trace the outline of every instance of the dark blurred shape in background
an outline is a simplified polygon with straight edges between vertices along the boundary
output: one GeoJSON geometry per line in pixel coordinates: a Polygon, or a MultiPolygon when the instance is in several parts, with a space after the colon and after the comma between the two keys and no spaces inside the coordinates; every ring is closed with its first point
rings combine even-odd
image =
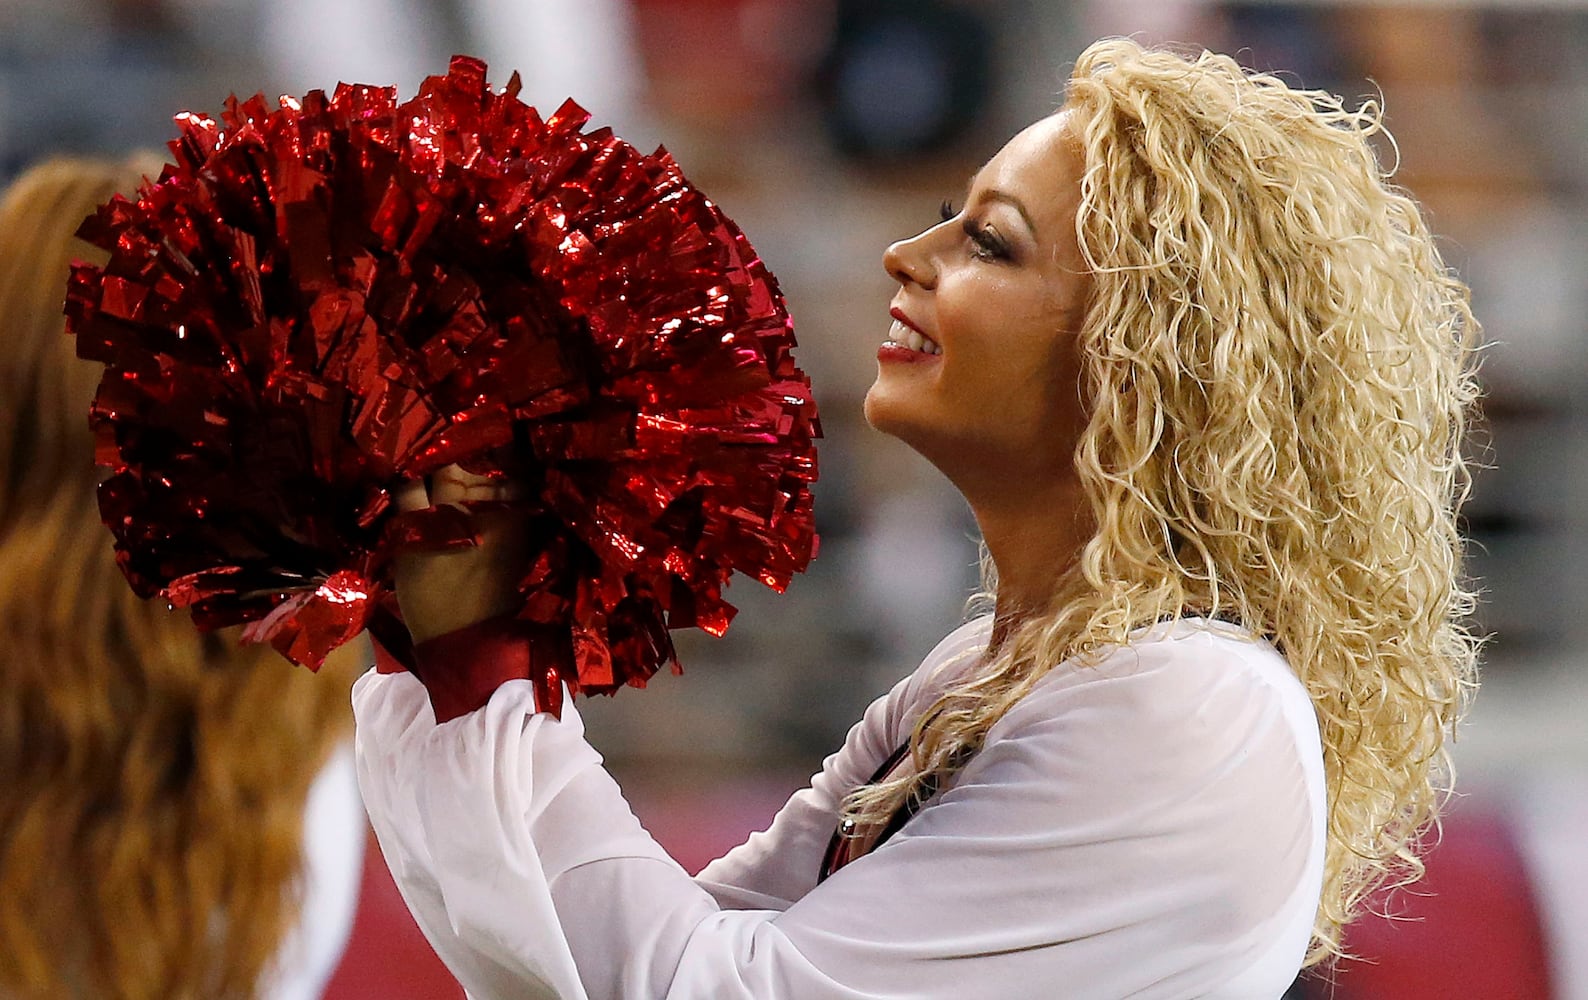
{"type": "Polygon", "coordinates": [[[816,76],[815,90],[830,141],[842,152],[860,158],[899,158],[938,152],[955,143],[985,114],[990,98],[992,28],[982,10],[931,0],[839,0],[834,30],[816,76]]]}

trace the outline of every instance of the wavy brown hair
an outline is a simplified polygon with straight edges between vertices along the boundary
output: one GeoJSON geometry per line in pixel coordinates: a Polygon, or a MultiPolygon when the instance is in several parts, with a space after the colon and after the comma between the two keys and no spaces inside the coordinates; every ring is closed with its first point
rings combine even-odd
{"type": "MultiPolygon", "coordinates": [[[[918,775],[952,770],[1010,707],[1055,665],[1126,643],[1133,630],[1179,615],[1223,615],[1274,641],[1310,694],[1320,726],[1329,795],[1325,879],[1308,963],[1340,953],[1341,931],[1373,888],[1420,877],[1419,837],[1436,819],[1449,776],[1445,742],[1474,687],[1478,641],[1466,626],[1474,598],[1464,581],[1457,513],[1470,483],[1460,444],[1477,393],[1472,360],[1477,329],[1466,288],[1444,263],[1415,202],[1391,185],[1371,142],[1386,135],[1376,103],[1351,109],[1329,93],[1296,89],[1213,53],[1189,58],[1114,38],[1091,45],[1076,64],[1065,104],[1085,158],[1076,233],[1095,280],[1081,338],[1090,419],[1074,458],[1097,527],[1075,570],[1058,581],[1050,608],[1023,621],[927,714],[911,736],[918,775]]],[[[851,795],[845,809],[868,828],[912,795],[917,777],[909,775],[851,795]]]]}
{"type": "Polygon", "coordinates": [[[315,677],[276,658],[194,630],[184,615],[135,597],[116,567],[110,536],[99,522],[87,412],[101,369],[76,359],[61,315],[69,264],[98,252],[72,237],[81,220],[116,191],[130,191],[139,179],[132,166],[64,159],[40,164],[14,182],[0,202],[0,562],[0,923],[0,994],[15,998],[107,997],[147,1000],[250,997],[294,918],[307,790],[330,750],[349,730],[347,665],[315,677]]]}

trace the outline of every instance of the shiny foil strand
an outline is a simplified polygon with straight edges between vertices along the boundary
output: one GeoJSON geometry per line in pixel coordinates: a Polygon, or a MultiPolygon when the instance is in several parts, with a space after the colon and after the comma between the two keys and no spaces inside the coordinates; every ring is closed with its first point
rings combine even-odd
{"type": "Polygon", "coordinates": [[[665,148],[646,155],[599,127],[571,100],[545,118],[518,98],[519,78],[493,92],[481,61],[460,56],[404,103],[393,88],[346,84],[268,105],[262,96],[228,100],[219,118],[180,113],[171,166],[132,199],[115,198],[84,222],[79,235],[110,253],[106,266],[74,268],[65,311],[80,355],[106,365],[91,415],[98,460],[112,471],[100,488],[101,511],[133,589],[191,609],[201,628],[247,623],[245,636],[312,668],[364,627],[400,646],[390,564],[396,551],[476,544],[469,518],[452,506],[397,514],[391,501],[400,485],[451,464],[526,487],[511,509],[531,525],[536,545],[521,574],[519,619],[537,628],[536,690],[595,693],[642,685],[663,663],[678,666],[668,630],[693,626],[721,636],[734,615],[721,590],[736,571],[781,591],[816,553],[811,497],[820,428],[808,378],[795,365],[793,328],[776,281],[735,224],[689,182],[665,148]]]}

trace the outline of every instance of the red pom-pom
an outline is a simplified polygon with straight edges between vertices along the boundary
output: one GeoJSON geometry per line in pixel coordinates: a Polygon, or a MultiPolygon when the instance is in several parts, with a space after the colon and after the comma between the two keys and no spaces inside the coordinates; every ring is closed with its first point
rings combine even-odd
{"type": "Polygon", "coordinates": [[[777,284],[736,226],[687,181],[664,149],[646,156],[603,129],[584,132],[588,116],[570,101],[546,120],[517,98],[517,78],[501,93],[487,88],[484,64],[461,56],[401,105],[391,89],[342,85],[268,110],[262,98],[229,101],[221,122],[184,113],[173,165],[133,201],[115,199],[84,223],[79,235],[112,253],[105,268],[76,267],[66,308],[80,356],[107,365],[91,416],[107,477],[99,505],[134,589],[191,608],[200,628],[250,622],[245,634],[310,667],[361,629],[396,635],[389,563],[399,546],[472,544],[468,523],[445,509],[394,514],[393,491],[450,463],[529,487],[519,507],[540,543],[523,577],[523,620],[567,630],[570,663],[550,664],[577,692],[640,685],[674,654],[667,629],[696,626],[720,636],[734,613],[720,592],[734,570],[781,590],[815,553],[811,498],[818,426],[808,378],[794,364],[792,327],[777,284]]]}

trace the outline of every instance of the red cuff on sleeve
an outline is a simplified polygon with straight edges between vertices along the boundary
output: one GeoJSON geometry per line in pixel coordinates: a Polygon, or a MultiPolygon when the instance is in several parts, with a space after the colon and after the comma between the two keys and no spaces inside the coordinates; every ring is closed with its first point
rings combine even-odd
{"type": "Polygon", "coordinates": [[[406,672],[407,668],[393,653],[389,652],[379,639],[371,633],[371,640],[374,651],[375,670],[381,674],[394,674],[406,672]]]}
{"type": "MultiPolygon", "coordinates": [[[[536,708],[560,718],[563,689],[558,669],[559,643],[546,626],[505,617],[486,620],[415,645],[412,671],[426,687],[438,725],[485,706],[496,689],[507,680],[528,679],[533,682],[536,708]]],[[[386,673],[403,669],[402,665],[376,641],[376,670],[386,673]]]]}

